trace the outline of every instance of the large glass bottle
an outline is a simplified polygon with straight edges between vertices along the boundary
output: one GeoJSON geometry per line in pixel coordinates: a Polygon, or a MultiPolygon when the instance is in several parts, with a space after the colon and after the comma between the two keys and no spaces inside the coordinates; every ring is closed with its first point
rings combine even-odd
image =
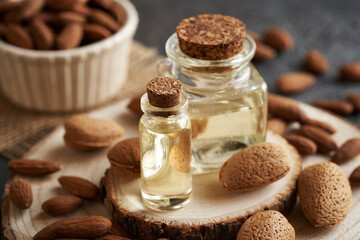
{"type": "MultiPolygon", "coordinates": [[[[151,99],[155,95],[149,95],[149,89],[146,94],[141,98],[141,107],[144,113],[140,120],[139,126],[140,134],[141,160],[141,192],[144,205],[152,209],[159,210],[169,210],[181,208],[189,202],[192,189],[192,177],[190,164],[191,158],[191,127],[190,120],[187,115],[188,100],[185,94],[179,94],[179,100],[177,104],[173,106],[171,104],[166,106],[152,103],[151,99]]],[[[157,103],[168,103],[172,101],[165,97],[157,103]]],[[[168,91],[162,87],[162,93],[168,91]]]]}
{"type": "Polygon", "coordinates": [[[203,60],[191,57],[185,54],[180,48],[177,34],[175,32],[168,40],[166,44],[166,51],[168,58],[159,63],[158,70],[162,76],[172,76],[179,80],[183,83],[183,88],[189,99],[188,113],[192,123],[192,169],[193,173],[201,173],[216,170],[233,154],[240,149],[253,144],[264,141],[266,136],[267,104],[267,86],[263,79],[255,68],[250,62],[254,55],[256,47],[255,41],[247,35],[244,40],[242,50],[236,55],[226,59],[218,60],[203,60]]]}

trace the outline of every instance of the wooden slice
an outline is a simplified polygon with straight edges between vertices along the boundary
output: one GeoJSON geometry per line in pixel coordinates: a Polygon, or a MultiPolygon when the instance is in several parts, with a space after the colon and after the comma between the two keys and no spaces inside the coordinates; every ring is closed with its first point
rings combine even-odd
{"type": "MultiPolygon", "coordinates": [[[[49,217],[41,211],[41,203],[54,196],[67,194],[60,186],[57,180],[60,175],[72,175],[84,177],[97,184],[99,183],[109,165],[106,156],[108,149],[104,149],[90,153],[75,151],[65,146],[63,140],[64,129],[60,127],[49,136],[38,144],[27,154],[27,158],[36,158],[58,162],[63,166],[62,170],[45,178],[24,178],[31,182],[34,198],[33,205],[28,210],[19,210],[9,201],[8,192],[9,183],[20,176],[11,176],[5,188],[2,204],[2,227],[6,230],[2,233],[10,240],[29,240],[43,227],[61,218],[78,217],[88,215],[100,215],[111,218],[111,214],[101,201],[85,201],[80,209],[63,217],[49,217]]],[[[242,197],[237,193],[229,193],[219,187],[216,175],[194,176],[194,197],[192,202],[184,209],[171,213],[175,224],[179,222],[193,221],[197,216],[202,219],[209,218],[210,222],[199,229],[188,229],[183,231],[198,233],[205,237],[210,225],[216,226],[216,236],[235,231],[241,219],[235,219],[234,215],[243,215],[239,209],[229,210],[229,206],[236,206],[235,201],[254,209],[257,204],[260,208],[260,201],[265,205],[277,207],[283,212],[291,207],[291,197],[282,196],[278,195],[276,199],[278,204],[273,204],[269,197],[253,192],[254,196],[242,197]],[[188,214],[189,218],[185,220],[181,213],[192,207],[196,212],[188,214]],[[206,194],[197,196],[197,191],[209,189],[206,194]],[[225,224],[213,224],[222,220],[225,224]],[[201,206],[194,206],[201,200],[201,206]],[[225,201],[225,196],[232,197],[225,201]],[[225,214],[229,214],[229,218],[225,218],[225,214]],[[209,210],[209,206],[215,206],[209,210]],[[206,177],[206,181],[201,180],[206,177]]],[[[310,225],[302,213],[298,202],[288,217],[289,221],[295,228],[297,240],[318,239],[360,239],[360,188],[353,188],[353,205],[350,212],[342,224],[334,228],[315,228],[310,225]]],[[[354,125],[341,118],[337,117],[326,112],[305,104],[300,104],[301,108],[310,116],[318,120],[325,121],[335,127],[337,132],[332,136],[338,145],[353,137],[360,137],[360,130],[354,125]]],[[[122,124],[126,130],[126,135],[121,139],[137,136],[138,117],[126,109],[128,101],[123,101],[91,113],[92,116],[114,120],[122,124]]],[[[123,213],[129,218],[122,218],[119,214],[115,214],[120,222],[128,224],[136,223],[136,219],[129,216],[149,216],[149,212],[142,207],[139,193],[136,189],[138,181],[123,183],[127,185],[135,185],[134,189],[127,188],[126,191],[133,196],[126,195],[125,199],[131,199],[140,205],[133,207],[141,210],[123,213]]],[[[302,166],[306,166],[316,163],[329,160],[329,155],[320,155],[316,154],[305,158],[302,166]]],[[[360,155],[347,163],[340,165],[348,177],[352,170],[360,164],[360,155]]],[[[122,202],[106,200],[108,206],[122,205],[122,202]]],[[[148,224],[159,225],[159,221],[150,218],[146,220],[148,224]]],[[[268,192],[269,188],[275,187],[279,182],[258,191],[268,192]]],[[[187,237],[178,232],[177,237],[182,238],[187,237]]],[[[199,239],[188,234],[187,239],[199,239]]],[[[158,234],[162,237],[166,232],[158,234]]],[[[111,176],[111,170],[106,175],[111,176]]],[[[292,127],[297,128],[297,123],[292,127]]],[[[121,196],[116,196],[119,201],[121,196]]],[[[269,140],[274,139],[270,135],[269,140]]],[[[284,178],[292,176],[289,174],[284,178]]],[[[275,142],[278,137],[274,137],[275,142]]],[[[199,222],[194,224],[199,226],[199,222]]],[[[152,231],[149,236],[153,235],[152,231]]]]}

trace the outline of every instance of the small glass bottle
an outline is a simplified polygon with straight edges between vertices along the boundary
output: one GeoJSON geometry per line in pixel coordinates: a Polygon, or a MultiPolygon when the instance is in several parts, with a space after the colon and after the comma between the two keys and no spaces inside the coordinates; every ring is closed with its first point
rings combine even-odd
{"type": "Polygon", "coordinates": [[[191,124],[187,114],[188,100],[186,95],[181,92],[181,82],[173,78],[168,78],[158,77],[150,81],[147,86],[147,93],[142,96],[141,101],[141,107],[144,113],[140,120],[139,126],[140,134],[141,164],[141,192],[144,205],[154,210],[169,210],[178,209],[185,206],[189,202],[192,189],[192,177],[190,164],[191,160],[191,124]]]}
{"type": "Polygon", "coordinates": [[[246,34],[245,25],[238,19],[217,14],[205,14],[183,20],[178,26],[176,31],[168,40],[166,44],[166,51],[168,58],[159,63],[158,70],[161,76],[172,76],[180,80],[189,99],[188,113],[192,123],[192,173],[200,173],[218,170],[226,160],[238,150],[245,147],[265,140],[266,134],[267,106],[267,85],[254,67],[250,62],[254,55],[256,47],[255,41],[246,34]],[[179,34],[182,38],[180,43],[179,34]]]}

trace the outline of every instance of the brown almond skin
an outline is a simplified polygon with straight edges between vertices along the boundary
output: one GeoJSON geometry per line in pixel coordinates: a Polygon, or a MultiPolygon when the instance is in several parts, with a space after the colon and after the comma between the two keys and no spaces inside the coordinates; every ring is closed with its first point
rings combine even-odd
{"type": "Polygon", "coordinates": [[[79,46],[83,37],[83,27],[81,24],[75,23],[71,23],[64,27],[62,31],[59,34],[56,39],[56,48],[60,50],[63,50],[75,48],[79,46]]]}
{"type": "Polygon", "coordinates": [[[292,37],[285,29],[278,27],[269,27],[271,28],[266,29],[263,35],[263,39],[264,43],[279,51],[286,51],[291,50],[294,46],[294,42],[292,37]]]}
{"type": "Polygon", "coordinates": [[[7,30],[5,35],[5,39],[11,44],[21,48],[29,49],[33,49],[34,47],[33,39],[31,37],[27,30],[18,24],[10,24],[9,26],[8,24],[7,30]]]}
{"type": "Polygon", "coordinates": [[[85,217],[65,219],[61,220],[62,224],[58,226],[57,231],[62,235],[72,238],[95,238],[105,234],[108,232],[111,226],[111,221],[105,217],[99,216],[87,216],[85,217]]]}
{"type": "Polygon", "coordinates": [[[277,95],[272,94],[268,94],[268,112],[275,117],[277,117],[289,122],[297,121],[302,122],[307,118],[306,114],[300,109],[298,103],[290,99],[282,97],[277,95]]]}
{"type": "Polygon", "coordinates": [[[356,186],[360,186],[360,166],[359,166],[353,170],[349,178],[349,180],[351,184],[352,185],[356,186]]]}
{"type": "Polygon", "coordinates": [[[336,163],[339,164],[345,163],[349,161],[355,157],[359,154],[360,154],[360,138],[353,138],[346,141],[346,142],[337,149],[331,159],[331,161],[336,163]]]}
{"type": "Polygon", "coordinates": [[[125,24],[127,17],[126,11],[125,11],[123,7],[116,2],[113,1],[112,4],[112,6],[108,9],[111,14],[120,25],[121,26],[123,26],[125,24]]]}
{"type": "Polygon", "coordinates": [[[31,23],[29,26],[29,30],[34,40],[35,45],[36,49],[43,50],[49,50],[53,49],[55,41],[55,38],[54,33],[51,28],[48,27],[45,23],[45,22],[37,18],[35,18],[31,23]]]}
{"type": "Polygon", "coordinates": [[[315,82],[315,76],[312,74],[307,73],[303,72],[290,72],[292,73],[288,73],[282,74],[277,78],[276,83],[278,89],[282,92],[287,94],[298,93],[304,91],[312,86],[315,82]]]}
{"type": "Polygon", "coordinates": [[[306,54],[305,61],[305,66],[307,70],[316,74],[321,74],[326,73],[329,69],[330,68],[329,63],[325,56],[318,51],[316,50],[311,50],[306,54]]]}
{"type": "Polygon", "coordinates": [[[233,155],[223,164],[219,173],[219,178],[221,183],[224,188],[230,191],[237,191],[241,192],[254,190],[267,185],[280,179],[288,173],[290,169],[290,165],[287,154],[281,146],[273,143],[263,142],[264,143],[259,143],[243,149],[233,155]]]}
{"type": "Polygon", "coordinates": [[[18,159],[14,159],[8,162],[8,167],[12,172],[23,176],[34,177],[40,177],[48,175],[58,171],[62,168],[61,167],[58,163],[47,161],[40,160],[18,159]]]}
{"type": "Polygon", "coordinates": [[[117,32],[120,28],[120,26],[112,16],[105,12],[100,10],[94,10],[90,13],[89,18],[89,22],[101,25],[106,28],[112,31],[113,32],[117,32]]]}
{"type": "Polygon", "coordinates": [[[340,167],[334,163],[330,162],[322,162],[305,168],[301,173],[298,180],[298,194],[302,211],[310,223],[315,227],[332,227],[340,224],[344,220],[351,208],[352,196],[352,191],[348,179],[340,167]]]}
{"type": "Polygon", "coordinates": [[[109,30],[102,26],[97,24],[85,24],[84,27],[84,37],[87,41],[94,42],[102,40],[107,38],[111,36],[112,34],[109,30]]]}
{"type": "Polygon", "coordinates": [[[20,1],[0,1],[0,15],[6,12],[8,12],[14,9],[19,7],[21,3],[20,1]]]}
{"type": "Polygon", "coordinates": [[[47,7],[53,10],[61,11],[66,10],[72,10],[75,4],[76,4],[82,0],[47,0],[47,4],[46,2],[47,7]]]}
{"type": "Polygon", "coordinates": [[[86,5],[82,3],[77,3],[70,9],[74,12],[85,15],[85,16],[89,16],[92,10],[86,5]]]}
{"type": "Polygon", "coordinates": [[[6,30],[6,26],[4,24],[0,23],[0,40],[3,36],[4,34],[5,36],[6,30]]]}
{"type": "Polygon", "coordinates": [[[58,220],[58,221],[46,226],[33,236],[33,240],[43,240],[58,239],[62,237],[58,232],[58,227],[62,224],[62,220],[58,220]]]}
{"type": "Polygon", "coordinates": [[[26,180],[20,178],[11,183],[9,190],[9,194],[11,202],[18,208],[21,209],[28,209],[32,204],[33,200],[33,196],[31,187],[30,183],[26,180]]]}
{"type": "Polygon", "coordinates": [[[58,23],[61,25],[66,25],[72,23],[77,23],[81,24],[85,23],[86,19],[86,17],[82,14],[70,11],[65,11],[58,13],[57,18],[58,23]]]}
{"type": "Polygon", "coordinates": [[[139,138],[129,138],[119,142],[109,150],[107,156],[112,167],[119,175],[125,178],[130,179],[135,179],[140,177],[140,145],[139,138]]]}
{"type": "Polygon", "coordinates": [[[236,240],[256,240],[254,239],[263,240],[272,239],[295,240],[295,231],[291,224],[288,221],[280,212],[272,210],[268,210],[266,211],[260,211],[256,213],[245,221],[242,225],[237,235],[236,240]]]}
{"type": "Polygon", "coordinates": [[[112,5],[113,1],[111,0],[90,0],[89,2],[97,6],[98,7],[108,10],[112,7],[112,5]]]}
{"type": "Polygon", "coordinates": [[[341,66],[340,70],[340,74],[341,80],[348,81],[360,81],[360,62],[349,62],[351,63],[347,63],[341,66]]]}
{"type": "Polygon", "coordinates": [[[94,184],[86,179],[78,177],[72,176],[61,176],[58,180],[64,189],[71,194],[72,194],[81,198],[88,199],[95,199],[99,195],[100,191],[98,187],[94,184]]]}
{"type": "Polygon", "coordinates": [[[101,236],[95,239],[96,240],[130,240],[130,238],[126,238],[124,237],[113,235],[107,234],[102,236],[101,236]]]}
{"type": "Polygon", "coordinates": [[[45,201],[41,206],[44,212],[49,215],[55,217],[64,215],[74,211],[75,210],[81,205],[82,201],[82,199],[78,197],[74,196],[56,196],[45,201]]]}
{"type": "Polygon", "coordinates": [[[256,47],[255,54],[253,60],[253,61],[257,62],[261,62],[267,60],[273,59],[276,55],[276,51],[271,47],[264,44],[260,42],[256,42],[256,47]]]}
{"type": "Polygon", "coordinates": [[[293,135],[286,136],[285,139],[292,145],[296,148],[301,156],[312,155],[310,154],[315,154],[317,150],[317,145],[311,140],[303,136],[292,134],[293,135]]]}
{"type": "Polygon", "coordinates": [[[352,113],[354,109],[353,105],[350,103],[345,101],[331,100],[323,99],[319,99],[314,101],[314,105],[320,108],[325,109],[331,112],[341,115],[348,115],[352,113]]]}
{"type": "Polygon", "coordinates": [[[127,106],[127,108],[139,116],[141,116],[143,115],[143,111],[141,109],[141,98],[144,93],[141,94],[136,96],[135,96],[132,98],[127,106]]]}
{"type": "Polygon", "coordinates": [[[334,134],[336,131],[336,129],[332,126],[329,124],[325,122],[313,119],[308,118],[301,122],[302,125],[309,125],[313,126],[318,127],[327,132],[330,134],[334,134]]]}
{"type": "Polygon", "coordinates": [[[347,96],[347,101],[348,101],[353,105],[354,109],[358,112],[360,112],[360,94],[353,93],[349,93],[347,96]]]}
{"type": "Polygon", "coordinates": [[[32,17],[36,14],[42,9],[45,4],[45,0],[24,0],[22,3],[20,10],[19,15],[21,19],[28,19],[32,17]]]}
{"type": "Polygon", "coordinates": [[[304,125],[306,126],[302,126],[297,133],[308,138],[312,140],[317,146],[318,152],[323,153],[329,153],[329,152],[337,149],[337,146],[335,142],[332,138],[330,134],[320,128],[314,126],[304,125]]]}
{"type": "Polygon", "coordinates": [[[287,128],[287,123],[281,119],[279,118],[272,118],[267,121],[267,129],[272,131],[272,132],[277,134],[282,135],[286,132],[287,128]]]}

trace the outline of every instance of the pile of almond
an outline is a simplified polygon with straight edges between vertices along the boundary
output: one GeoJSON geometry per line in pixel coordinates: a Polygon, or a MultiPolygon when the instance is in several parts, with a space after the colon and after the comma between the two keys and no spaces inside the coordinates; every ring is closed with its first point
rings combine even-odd
{"type": "Polygon", "coordinates": [[[106,38],[119,31],[125,23],[126,19],[126,12],[120,4],[112,0],[28,0],[16,1],[6,0],[0,2],[0,38],[15,46],[28,49],[45,50],[61,50],[70,49],[96,42],[106,38]]]}

